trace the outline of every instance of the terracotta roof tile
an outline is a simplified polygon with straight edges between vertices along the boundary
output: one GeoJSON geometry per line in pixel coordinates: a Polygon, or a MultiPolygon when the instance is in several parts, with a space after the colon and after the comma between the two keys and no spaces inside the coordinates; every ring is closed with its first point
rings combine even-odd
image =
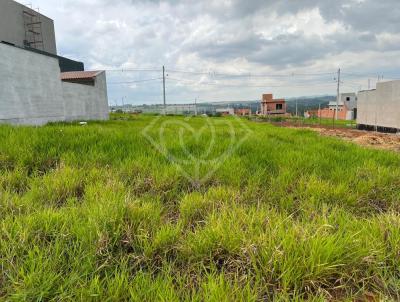
{"type": "Polygon", "coordinates": [[[93,79],[103,71],[76,71],[74,72],[65,72],[61,73],[61,80],[74,80],[89,79],[93,79]]]}

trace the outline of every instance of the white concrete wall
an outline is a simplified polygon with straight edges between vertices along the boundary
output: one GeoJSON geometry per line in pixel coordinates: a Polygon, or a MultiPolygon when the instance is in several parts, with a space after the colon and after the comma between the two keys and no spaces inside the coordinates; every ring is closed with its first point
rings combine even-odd
{"type": "Polygon", "coordinates": [[[395,128],[400,129],[400,81],[391,81],[389,82],[382,82],[377,84],[376,90],[364,91],[358,93],[358,113],[357,124],[382,127],[395,128]]]}
{"type": "Polygon", "coordinates": [[[346,120],[351,121],[349,120],[354,120],[354,111],[347,111],[346,114],[346,120]]]}
{"type": "Polygon", "coordinates": [[[377,84],[377,101],[378,111],[377,116],[378,126],[388,127],[400,129],[400,81],[392,81],[388,82],[382,82],[377,84]]]}
{"type": "Polygon", "coordinates": [[[62,95],[62,88],[60,78],[60,69],[57,59],[38,54],[28,51],[7,45],[0,44],[0,121],[21,124],[32,124],[37,125],[52,121],[62,120],[64,115],[64,111],[62,95]]]}
{"type": "Polygon", "coordinates": [[[228,108],[224,109],[216,109],[216,113],[223,113],[221,114],[225,113],[230,115],[234,115],[234,109],[232,108],[228,108]]]}
{"type": "Polygon", "coordinates": [[[106,77],[105,72],[103,72],[97,76],[95,82],[95,87],[86,85],[64,82],[62,83],[63,91],[63,96],[65,104],[65,112],[66,120],[103,120],[108,119],[109,109],[107,96],[106,77]]]}
{"type": "Polygon", "coordinates": [[[60,69],[57,59],[28,51],[0,43],[0,123],[40,125],[55,121],[90,120],[103,120],[108,118],[108,106],[105,74],[100,74],[94,87],[79,84],[65,83],[60,80],[60,69]]]}
{"type": "Polygon", "coordinates": [[[357,108],[357,95],[354,93],[342,93],[341,95],[341,99],[340,103],[345,105],[348,109],[349,110],[355,110],[353,109],[357,108]],[[349,97],[349,101],[347,100],[349,97]]]}
{"type": "Polygon", "coordinates": [[[357,124],[368,125],[372,126],[376,124],[377,123],[376,114],[378,108],[377,107],[376,97],[377,93],[376,90],[370,90],[366,91],[362,91],[358,93],[358,97],[357,120],[357,124]]]}

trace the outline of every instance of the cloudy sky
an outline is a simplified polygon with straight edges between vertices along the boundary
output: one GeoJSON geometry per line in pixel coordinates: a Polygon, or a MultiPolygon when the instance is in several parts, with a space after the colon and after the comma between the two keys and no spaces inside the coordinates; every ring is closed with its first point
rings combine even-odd
{"type": "Polygon", "coordinates": [[[200,101],[258,100],[262,93],[271,92],[278,97],[336,94],[335,73],[339,67],[343,72],[342,90],[347,92],[368,89],[368,78],[373,89],[380,75],[387,79],[400,78],[400,0],[394,0],[234,0],[172,0],[168,1],[146,0],[31,0],[32,4],[55,21],[58,51],[62,55],[85,62],[87,69],[108,69],[110,104],[119,103],[124,96],[126,104],[160,103],[162,99],[161,67],[165,64],[167,72],[167,98],[170,103],[192,102],[196,98],[200,101]]]}

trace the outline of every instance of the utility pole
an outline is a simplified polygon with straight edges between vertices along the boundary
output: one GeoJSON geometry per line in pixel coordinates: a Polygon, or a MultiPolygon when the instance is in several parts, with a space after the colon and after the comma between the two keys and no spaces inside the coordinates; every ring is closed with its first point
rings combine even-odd
{"type": "Polygon", "coordinates": [[[318,118],[319,116],[319,125],[321,125],[321,105],[319,102],[318,118]]]}
{"type": "Polygon", "coordinates": [[[199,115],[198,114],[197,105],[197,98],[195,98],[195,116],[199,115]]]}
{"type": "Polygon", "coordinates": [[[368,90],[370,90],[370,85],[371,87],[370,83],[371,85],[371,79],[368,79],[368,90]]]}
{"type": "Polygon", "coordinates": [[[296,119],[298,116],[298,102],[297,97],[295,103],[296,101],[295,105],[296,103],[296,119]]]}
{"type": "Polygon", "coordinates": [[[165,83],[165,66],[163,66],[163,99],[164,111],[164,115],[166,115],[166,98],[165,83]]]}
{"type": "Polygon", "coordinates": [[[338,71],[337,86],[337,97],[336,108],[336,112],[335,119],[338,120],[339,101],[340,97],[340,75],[341,71],[339,67],[338,71]]]}

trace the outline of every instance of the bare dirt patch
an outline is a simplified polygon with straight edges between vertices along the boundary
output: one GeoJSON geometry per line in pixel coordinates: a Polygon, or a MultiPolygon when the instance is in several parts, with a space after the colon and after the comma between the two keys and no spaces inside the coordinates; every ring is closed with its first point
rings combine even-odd
{"type": "Polygon", "coordinates": [[[296,128],[307,129],[318,132],[322,136],[338,137],[344,140],[353,142],[359,145],[380,149],[391,150],[395,151],[400,152],[400,134],[390,134],[357,130],[353,129],[339,128],[334,129],[332,128],[321,126],[297,126],[292,124],[291,126],[283,125],[286,127],[296,128]]]}

